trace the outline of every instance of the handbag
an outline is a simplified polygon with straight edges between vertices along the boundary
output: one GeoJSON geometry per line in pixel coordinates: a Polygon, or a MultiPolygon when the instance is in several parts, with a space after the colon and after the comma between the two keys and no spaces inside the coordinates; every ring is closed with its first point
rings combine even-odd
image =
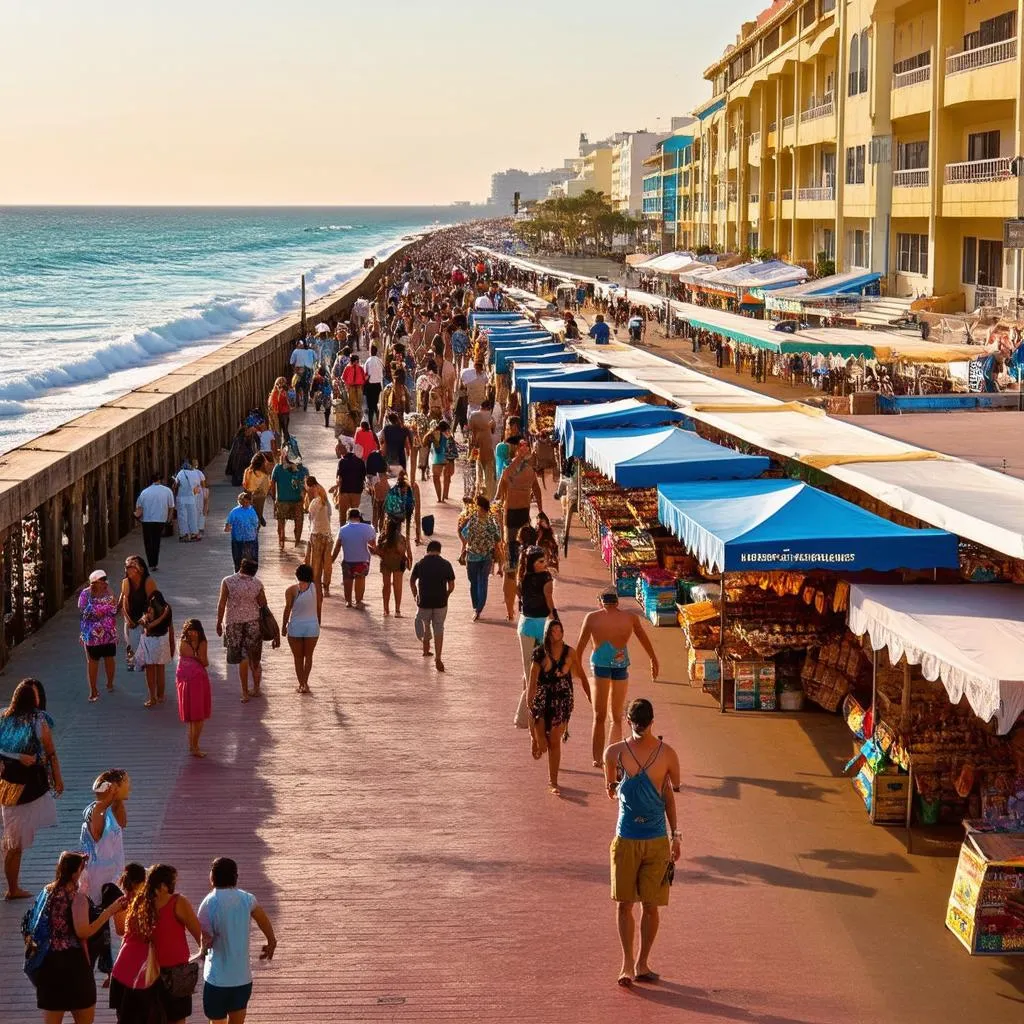
{"type": "Polygon", "coordinates": [[[198,984],[200,966],[198,961],[189,961],[185,963],[162,969],[160,973],[161,980],[167,993],[171,998],[180,999],[192,996],[198,984]]]}
{"type": "Polygon", "coordinates": [[[19,760],[6,757],[0,757],[0,806],[14,806],[18,804],[28,780],[28,773],[32,770],[27,766],[23,765],[19,760]]]}
{"type": "Polygon", "coordinates": [[[518,729],[529,729],[530,725],[530,716],[528,707],[527,692],[527,688],[522,688],[514,719],[514,726],[518,729]]]}
{"type": "Polygon", "coordinates": [[[268,605],[262,605],[260,609],[260,623],[262,638],[266,642],[272,642],[280,639],[280,629],[274,616],[268,605]]]}

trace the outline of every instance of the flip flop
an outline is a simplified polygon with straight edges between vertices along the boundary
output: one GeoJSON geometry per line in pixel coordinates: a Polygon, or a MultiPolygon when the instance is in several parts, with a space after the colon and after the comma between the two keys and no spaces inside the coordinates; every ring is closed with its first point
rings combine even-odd
{"type": "Polygon", "coordinates": [[[635,979],[637,982],[656,983],[660,980],[660,976],[657,972],[651,971],[645,971],[647,972],[638,973],[635,979]]]}
{"type": "Polygon", "coordinates": [[[617,985],[624,988],[631,988],[633,984],[633,979],[626,975],[621,975],[617,980],[617,985]]]}
{"type": "Polygon", "coordinates": [[[92,695],[88,698],[89,702],[96,702],[100,699],[98,693],[94,695],[92,695]]]}

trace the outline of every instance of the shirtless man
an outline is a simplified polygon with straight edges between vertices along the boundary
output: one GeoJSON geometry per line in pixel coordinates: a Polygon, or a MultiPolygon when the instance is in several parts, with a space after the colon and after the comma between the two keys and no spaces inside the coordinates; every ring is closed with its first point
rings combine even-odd
{"type": "Polygon", "coordinates": [[[482,404],[481,409],[471,415],[468,420],[468,426],[470,433],[470,447],[478,449],[477,472],[477,491],[489,499],[494,497],[496,484],[495,475],[496,471],[493,408],[493,401],[488,398],[482,404]]]}
{"type": "Polygon", "coordinates": [[[614,744],[622,739],[622,724],[628,685],[628,642],[634,634],[650,658],[652,679],[658,678],[659,666],[655,652],[638,615],[620,608],[617,591],[609,589],[599,595],[600,610],[589,613],[584,620],[576,649],[581,661],[591,638],[595,644],[591,664],[594,679],[593,692],[593,724],[592,741],[593,763],[595,767],[601,767],[610,690],[612,719],[611,740],[614,744]]]}
{"type": "Polygon", "coordinates": [[[529,442],[518,436],[508,440],[515,454],[503,472],[497,487],[496,500],[504,502],[505,545],[508,556],[508,566],[514,574],[518,562],[519,544],[516,538],[521,527],[530,523],[531,502],[536,499],[538,511],[542,511],[542,493],[536,473],[532,465],[529,442]]]}
{"type": "Polygon", "coordinates": [[[615,837],[611,845],[611,897],[617,904],[617,925],[623,957],[617,984],[630,988],[634,982],[656,983],[660,976],[650,968],[649,958],[659,925],[660,907],[668,905],[670,892],[669,865],[681,857],[674,791],[679,786],[680,770],[678,754],[653,732],[654,709],[649,700],[638,699],[631,702],[627,714],[631,734],[629,739],[612,744],[604,753],[603,762],[608,797],[620,804],[615,837]],[[639,954],[634,955],[635,929],[634,905],[641,902],[639,954]]]}

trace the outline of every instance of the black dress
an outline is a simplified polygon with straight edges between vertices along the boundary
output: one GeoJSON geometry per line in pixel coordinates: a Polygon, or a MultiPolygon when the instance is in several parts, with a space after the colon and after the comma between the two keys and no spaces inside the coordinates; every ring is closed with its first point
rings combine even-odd
{"type": "Polygon", "coordinates": [[[574,706],[573,685],[570,663],[572,649],[564,644],[561,657],[554,663],[543,646],[538,646],[533,653],[533,659],[540,667],[537,683],[537,691],[530,708],[531,715],[537,720],[543,719],[546,733],[554,726],[568,725],[574,706]]]}
{"type": "Polygon", "coordinates": [[[51,891],[47,912],[50,916],[51,946],[37,974],[37,1008],[44,1011],[65,1012],[87,1009],[96,1005],[97,993],[92,964],[74,929],[72,906],[75,892],[65,887],[51,891]]]}

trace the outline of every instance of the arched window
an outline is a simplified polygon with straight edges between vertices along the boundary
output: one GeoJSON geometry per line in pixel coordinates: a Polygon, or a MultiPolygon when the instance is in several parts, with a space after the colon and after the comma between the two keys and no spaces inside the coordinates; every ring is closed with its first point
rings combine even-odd
{"type": "Polygon", "coordinates": [[[848,96],[854,96],[858,94],[860,38],[859,34],[855,34],[851,39],[848,81],[848,96]]]}
{"type": "Polygon", "coordinates": [[[869,65],[870,43],[866,28],[861,34],[860,43],[859,86],[859,92],[864,93],[868,92],[868,73],[869,65]]]}

